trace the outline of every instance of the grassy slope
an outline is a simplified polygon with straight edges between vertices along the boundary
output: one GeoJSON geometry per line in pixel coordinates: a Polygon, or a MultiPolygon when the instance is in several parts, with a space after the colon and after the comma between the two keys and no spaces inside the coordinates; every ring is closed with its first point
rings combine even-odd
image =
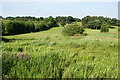
{"type": "MultiPolygon", "coordinates": [[[[21,39],[34,39],[47,38],[48,37],[54,40],[57,40],[57,38],[60,38],[60,40],[63,40],[63,43],[66,37],[63,36],[61,32],[62,31],[62,27],[56,27],[58,28],[53,28],[49,30],[40,32],[30,33],[17,35],[11,36],[5,36],[3,37],[8,38],[12,39],[10,38],[21,39]]],[[[77,39],[80,40],[91,40],[89,41],[94,40],[108,41],[117,42],[118,40],[118,34],[117,29],[110,29],[110,32],[108,33],[101,33],[100,30],[96,30],[86,29],[85,32],[89,35],[81,39],[77,39]]]]}
{"type": "MultiPolygon", "coordinates": [[[[110,32],[108,33],[100,33],[100,31],[98,30],[94,30],[86,29],[86,33],[88,33],[88,36],[77,38],[66,37],[61,34],[62,27],[55,27],[57,28],[53,28],[47,31],[33,33],[23,34],[11,36],[3,36],[7,38],[23,39],[13,42],[7,43],[3,43],[3,52],[7,52],[8,53],[12,52],[13,53],[17,53],[19,48],[23,48],[23,51],[26,53],[30,53],[33,57],[40,57],[43,55],[50,56],[50,54],[58,55],[58,58],[63,59],[61,58],[66,58],[65,61],[57,61],[59,59],[54,59],[53,57],[49,58],[49,57],[45,59],[48,59],[48,61],[44,61],[44,63],[48,63],[48,64],[44,65],[50,67],[48,62],[52,60],[56,61],[58,63],[55,64],[60,65],[62,64],[63,67],[62,68],[64,69],[62,77],[65,78],[75,77],[80,78],[91,77],[107,77],[107,78],[111,77],[115,77],[119,76],[117,74],[118,69],[117,68],[118,62],[117,64],[118,58],[117,60],[118,52],[117,48],[118,40],[118,34],[117,29],[110,29],[110,32]],[[69,66],[64,66],[68,64],[68,62],[70,62],[69,66]],[[33,39],[34,37],[34,40],[30,40],[33,39]],[[29,40],[24,40],[27,39],[29,40]]],[[[25,77],[30,77],[39,78],[40,76],[43,77],[53,77],[53,75],[49,76],[51,73],[47,72],[42,72],[45,74],[49,74],[46,76],[40,73],[37,69],[35,69],[33,70],[37,72],[33,75],[35,76],[31,75],[25,77]]],[[[34,67],[39,67],[39,65],[31,65],[34,67]]],[[[40,60],[40,58],[36,58],[35,60],[41,61],[40,60]]],[[[17,77],[22,77],[25,75],[20,76],[20,75],[17,77]]],[[[51,74],[56,74],[57,72],[53,73],[51,74]]],[[[33,63],[40,64],[36,62],[35,62],[33,63]]],[[[55,68],[60,68],[58,66],[55,68]]],[[[57,69],[56,71],[58,70],[59,73],[59,70],[57,69]]],[[[15,73],[10,73],[13,74],[15,73]]]]}

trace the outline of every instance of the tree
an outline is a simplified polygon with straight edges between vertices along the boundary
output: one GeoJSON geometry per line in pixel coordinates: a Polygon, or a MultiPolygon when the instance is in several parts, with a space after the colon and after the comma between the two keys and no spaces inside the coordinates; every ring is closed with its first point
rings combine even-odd
{"type": "Polygon", "coordinates": [[[66,22],[65,21],[61,21],[60,24],[60,25],[64,27],[65,24],[66,26],[66,22]]]}
{"type": "Polygon", "coordinates": [[[110,25],[117,26],[117,21],[119,21],[115,18],[112,18],[110,22],[109,21],[110,25]]]}
{"type": "Polygon", "coordinates": [[[25,25],[25,32],[34,32],[35,30],[35,25],[33,23],[29,21],[30,22],[26,22],[25,25]]]}
{"type": "Polygon", "coordinates": [[[10,20],[14,20],[16,18],[12,17],[8,16],[10,17],[6,17],[6,19],[10,20]]]}
{"type": "Polygon", "coordinates": [[[47,30],[48,29],[44,23],[38,23],[37,25],[36,23],[35,31],[40,31],[47,30]]]}
{"type": "Polygon", "coordinates": [[[1,17],[0,15],[0,19],[3,19],[2,15],[1,17]]]}
{"type": "Polygon", "coordinates": [[[118,22],[117,26],[119,26],[120,28],[120,20],[118,20],[118,22]]]}
{"type": "Polygon", "coordinates": [[[74,19],[76,22],[80,22],[82,20],[78,18],[74,18],[74,19]]]}
{"type": "Polygon", "coordinates": [[[72,16],[68,16],[66,20],[69,25],[70,23],[75,21],[73,17],[72,16]]]}
{"type": "Polygon", "coordinates": [[[9,23],[8,21],[6,28],[6,32],[11,35],[16,34],[20,34],[25,32],[25,25],[22,23],[15,21],[10,21],[9,23]]]}
{"type": "Polygon", "coordinates": [[[89,16],[85,16],[87,17],[82,18],[82,24],[84,28],[87,28],[87,24],[90,20],[91,22],[91,17],[89,16]]]}
{"type": "Polygon", "coordinates": [[[2,20],[2,35],[5,35],[5,24],[2,20]]]}
{"type": "Polygon", "coordinates": [[[44,21],[42,20],[45,18],[41,17],[39,19],[40,21],[44,21]]]}
{"type": "Polygon", "coordinates": [[[102,32],[109,32],[109,28],[111,26],[107,24],[109,23],[103,23],[100,30],[102,32]]]}
{"type": "Polygon", "coordinates": [[[83,27],[76,24],[69,24],[65,26],[62,31],[62,34],[66,36],[74,36],[76,34],[82,34],[84,31],[83,27]]]}
{"type": "Polygon", "coordinates": [[[87,28],[94,29],[100,29],[101,28],[101,24],[102,24],[99,20],[96,20],[88,22],[87,27],[87,28]]]}

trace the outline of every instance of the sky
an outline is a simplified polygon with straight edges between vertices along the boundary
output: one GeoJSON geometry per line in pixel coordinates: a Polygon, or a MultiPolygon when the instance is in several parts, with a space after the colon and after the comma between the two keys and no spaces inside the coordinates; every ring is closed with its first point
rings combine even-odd
{"type": "Polygon", "coordinates": [[[27,1],[32,2],[118,2],[120,0],[0,0],[0,1],[5,2],[29,2],[27,1]]]}
{"type": "Polygon", "coordinates": [[[2,9],[0,11],[0,15],[4,16],[2,17],[14,16],[12,17],[21,16],[26,16],[45,17],[54,16],[52,17],[61,16],[71,16],[75,17],[82,18],[88,15],[93,16],[101,16],[114,18],[118,18],[118,2],[114,0],[110,2],[106,1],[107,2],[97,2],[93,1],[89,2],[89,1],[84,2],[80,1],[75,0],[73,1],[74,0],[64,2],[60,1],[62,2],[57,1],[59,2],[55,2],[52,0],[51,2],[49,1],[42,1],[44,2],[40,1],[38,2],[34,0],[33,2],[28,1],[24,2],[20,1],[22,2],[14,2],[14,0],[10,2],[6,0],[7,1],[3,0],[5,1],[2,1],[2,9]]]}

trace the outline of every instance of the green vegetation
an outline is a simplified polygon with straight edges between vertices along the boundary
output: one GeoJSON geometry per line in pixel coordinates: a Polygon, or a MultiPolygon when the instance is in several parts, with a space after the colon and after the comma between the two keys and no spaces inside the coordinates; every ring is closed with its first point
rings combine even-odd
{"type": "Polygon", "coordinates": [[[6,38],[8,38],[23,39],[21,40],[12,41],[7,43],[6,42],[2,42],[3,59],[3,77],[10,78],[117,78],[118,76],[118,45],[117,40],[118,42],[117,35],[117,29],[110,29],[110,33],[102,33],[101,34],[99,30],[93,30],[87,29],[85,30],[88,35],[89,36],[83,37],[64,37],[61,33],[62,27],[56,27],[58,28],[49,29],[51,30],[41,32],[25,34],[12,36],[6,36],[6,38]]]}
{"type": "MultiPolygon", "coordinates": [[[[54,18],[50,16],[49,18],[45,18],[41,17],[40,18],[28,17],[19,17],[13,18],[15,17],[9,17],[5,19],[3,19],[3,21],[5,25],[10,24],[10,21],[14,22],[10,25],[18,24],[21,23],[21,20],[24,20],[24,23],[27,28],[30,32],[25,32],[25,34],[19,34],[15,35],[3,36],[2,47],[2,73],[3,71],[2,77],[5,78],[118,78],[118,33],[119,27],[117,26],[113,26],[114,22],[114,21],[110,23],[113,25],[111,25],[106,22],[105,23],[100,25],[100,30],[98,27],[97,23],[101,22],[100,20],[96,20],[96,16],[93,21],[92,23],[90,20],[90,24],[94,27],[96,27],[94,29],[88,27],[89,19],[90,17],[81,20],[77,18],[67,17],[58,17],[54,18]],[[33,27],[34,24],[34,33],[30,33],[33,27]],[[67,34],[65,33],[67,32],[68,36],[64,36],[63,33],[67,34]],[[54,25],[52,23],[57,24],[53,26],[54,25]],[[110,25],[112,28],[108,27],[110,25]],[[103,33],[103,32],[107,32],[108,33],[103,33]],[[101,34],[101,30],[103,31],[101,34]],[[70,35],[68,34],[70,31],[70,35]]],[[[3,33],[6,33],[6,26],[4,27],[3,25],[3,33]]]]}
{"type": "Polygon", "coordinates": [[[84,31],[83,27],[78,25],[79,24],[68,24],[70,25],[66,25],[62,31],[63,35],[68,36],[74,36],[76,34],[82,34],[84,31]]]}
{"type": "MultiPolygon", "coordinates": [[[[2,28],[3,28],[2,30],[2,34],[5,35],[13,35],[27,33],[36,32],[40,31],[49,30],[50,28],[62,26],[64,27],[66,24],[70,24],[76,22],[82,22],[82,26],[85,28],[96,29],[101,29],[102,24],[105,23],[106,23],[111,26],[115,26],[119,26],[120,20],[118,20],[114,18],[105,18],[101,16],[97,17],[98,16],[87,16],[83,18],[82,19],[82,20],[78,18],[73,18],[72,16],[64,17],[59,16],[55,18],[54,18],[51,16],[47,17],[49,18],[44,18],[42,17],[38,18],[27,16],[29,17],[8,17],[4,18],[0,17],[3,19],[2,22],[3,20],[2,25],[3,25],[2,28]]],[[[113,27],[109,27],[111,28],[113,27]]]]}
{"type": "Polygon", "coordinates": [[[5,35],[13,35],[27,33],[36,32],[41,31],[48,30],[53,27],[58,27],[59,25],[64,26],[65,24],[69,24],[73,22],[78,22],[81,20],[77,18],[73,18],[72,16],[65,17],[61,17],[59,16],[55,18],[54,18],[51,16],[47,17],[49,18],[44,18],[42,17],[38,18],[27,16],[29,17],[5,17],[7,18],[0,17],[3,19],[2,22],[3,20],[2,25],[3,25],[2,28],[3,28],[2,30],[2,34],[5,35]]]}
{"type": "Polygon", "coordinates": [[[107,23],[103,23],[101,27],[101,32],[109,32],[109,25],[107,23]]]}
{"type": "Polygon", "coordinates": [[[83,25],[85,28],[96,29],[100,29],[102,24],[102,23],[106,23],[111,26],[119,26],[120,20],[118,20],[115,18],[109,18],[101,16],[91,16],[93,17],[89,16],[87,16],[81,19],[83,20],[81,21],[83,25]]]}

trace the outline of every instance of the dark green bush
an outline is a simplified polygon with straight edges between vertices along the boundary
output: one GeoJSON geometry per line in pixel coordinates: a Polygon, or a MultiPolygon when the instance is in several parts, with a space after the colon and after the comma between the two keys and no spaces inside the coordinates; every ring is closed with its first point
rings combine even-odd
{"type": "Polygon", "coordinates": [[[25,25],[25,32],[30,33],[30,32],[34,32],[35,31],[35,27],[34,23],[30,22],[26,22],[25,25]]]}
{"type": "Polygon", "coordinates": [[[88,22],[87,27],[87,28],[94,29],[100,29],[102,23],[98,20],[96,20],[88,22]]]}
{"type": "Polygon", "coordinates": [[[66,36],[74,36],[76,34],[82,34],[84,31],[83,27],[76,24],[69,24],[67,25],[66,25],[62,31],[62,34],[66,36]]]}
{"type": "Polygon", "coordinates": [[[23,50],[23,48],[18,48],[18,52],[22,52],[23,50]]]}
{"type": "Polygon", "coordinates": [[[11,21],[7,23],[6,28],[6,32],[11,35],[16,34],[20,34],[25,32],[25,27],[24,23],[16,21],[11,21]]]}
{"type": "Polygon", "coordinates": [[[118,31],[120,31],[120,27],[118,27],[118,31]]]}
{"type": "Polygon", "coordinates": [[[35,31],[40,31],[47,30],[47,28],[45,24],[46,23],[40,23],[35,25],[37,26],[34,28],[36,28],[35,31]]]}
{"type": "Polygon", "coordinates": [[[66,22],[65,21],[62,21],[61,20],[60,25],[64,27],[66,24],[66,22]]]}
{"type": "Polygon", "coordinates": [[[89,35],[86,33],[81,34],[84,36],[85,36],[89,35]]]}
{"type": "Polygon", "coordinates": [[[109,27],[110,27],[107,23],[103,23],[100,30],[102,32],[109,32],[109,27]]]}

